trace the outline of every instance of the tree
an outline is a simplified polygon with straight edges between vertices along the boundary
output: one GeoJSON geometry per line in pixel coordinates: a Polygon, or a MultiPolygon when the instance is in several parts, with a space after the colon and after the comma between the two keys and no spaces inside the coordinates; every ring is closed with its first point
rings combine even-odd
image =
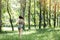
{"type": "Polygon", "coordinates": [[[36,28],[36,24],[35,13],[36,15],[35,10],[35,0],[34,1],[34,25],[36,28]]]}
{"type": "Polygon", "coordinates": [[[54,5],[54,29],[56,26],[56,2],[54,5]]]}
{"type": "Polygon", "coordinates": [[[0,33],[2,31],[1,26],[2,28],[2,17],[1,19],[2,15],[2,3],[1,5],[2,1],[3,0],[0,0],[0,33]]]}
{"type": "Polygon", "coordinates": [[[31,4],[31,0],[29,0],[28,12],[28,23],[29,27],[28,27],[30,30],[30,15],[31,11],[30,13],[31,4]]]}
{"type": "Polygon", "coordinates": [[[49,27],[51,27],[51,0],[49,0],[49,27]]]}
{"type": "Polygon", "coordinates": [[[9,15],[10,18],[9,19],[12,29],[13,32],[14,30],[14,29],[11,16],[10,12],[9,8],[10,10],[9,4],[9,0],[7,0],[7,11],[9,15]]]}
{"type": "Polygon", "coordinates": [[[44,17],[43,21],[44,19],[44,25],[43,26],[45,29],[46,25],[45,20],[46,8],[46,0],[43,0],[43,6],[44,4],[43,9],[43,19],[44,17]]]}
{"type": "Polygon", "coordinates": [[[39,9],[40,9],[39,18],[39,30],[41,27],[42,19],[42,15],[41,12],[42,14],[41,6],[42,8],[41,3],[43,1],[39,0],[39,6],[40,4],[39,9]]]}
{"type": "Polygon", "coordinates": [[[58,25],[58,20],[59,8],[59,1],[57,4],[57,27],[58,25]]]}

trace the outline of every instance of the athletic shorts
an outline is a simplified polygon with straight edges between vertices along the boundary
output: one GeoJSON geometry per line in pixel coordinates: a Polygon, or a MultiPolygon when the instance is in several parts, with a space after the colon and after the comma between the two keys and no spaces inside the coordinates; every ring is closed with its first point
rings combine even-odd
{"type": "Polygon", "coordinates": [[[20,29],[24,26],[21,24],[19,26],[18,24],[18,29],[20,29]]]}

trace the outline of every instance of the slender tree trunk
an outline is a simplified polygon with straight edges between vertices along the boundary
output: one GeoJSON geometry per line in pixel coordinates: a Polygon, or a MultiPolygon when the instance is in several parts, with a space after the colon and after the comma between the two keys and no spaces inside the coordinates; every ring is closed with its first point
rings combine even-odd
{"type": "Polygon", "coordinates": [[[49,25],[48,14],[49,13],[47,9],[47,15],[46,13],[47,17],[47,25],[49,25]]]}
{"type": "Polygon", "coordinates": [[[49,27],[51,27],[51,0],[49,0],[49,27]]]}
{"type": "Polygon", "coordinates": [[[11,15],[9,9],[9,2],[8,4],[9,0],[7,0],[7,11],[9,15],[10,18],[9,19],[12,29],[13,32],[14,30],[13,23],[12,22],[11,15]]]}
{"type": "Polygon", "coordinates": [[[57,27],[58,25],[58,20],[59,8],[59,2],[57,7],[58,9],[57,10],[58,14],[57,15],[57,27]]]}
{"type": "Polygon", "coordinates": [[[20,9],[21,14],[20,15],[24,17],[25,13],[26,4],[26,0],[20,0],[21,11],[20,9]]]}
{"type": "Polygon", "coordinates": [[[29,25],[28,29],[30,29],[30,12],[31,4],[31,0],[29,0],[29,4],[28,11],[28,25],[29,25]]]}
{"type": "Polygon", "coordinates": [[[34,1],[34,25],[36,29],[36,23],[35,12],[35,0],[34,1]]]}
{"type": "Polygon", "coordinates": [[[40,8],[39,6],[40,9],[39,18],[39,30],[41,27],[42,20],[41,9],[41,0],[39,0],[40,4],[40,8]]]}
{"type": "Polygon", "coordinates": [[[2,21],[1,14],[2,16],[1,7],[2,9],[1,1],[3,0],[0,0],[0,33],[2,31],[1,26],[2,28],[2,21]]]}
{"type": "MultiPolygon", "coordinates": [[[[23,10],[23,16],[25,19],[24,15],[25,17],[25,13],[26,5],[26,0],[25,0],[23,10]]],[[[23,30],[25,30],[25,23],[23,26],[23,30]]]]}
{"type": "Polygon", "coordinates": [[[56,4],[55,2],[54,11],[54,29],[56,26],[56,4]]]}
{"type": "Polygon", "coordinates": [[[58,14],[57,16],[57,27],[58,25],[58,14]]]}
{"type": "Polygon", "coordinates": [[[43,12],[44,23],[43,27],[45,28],[46,26],[45,20],[45,16],[46,10],[45,9],[46,5],[45,4],[45,0],[44,1],[43,12]]]}

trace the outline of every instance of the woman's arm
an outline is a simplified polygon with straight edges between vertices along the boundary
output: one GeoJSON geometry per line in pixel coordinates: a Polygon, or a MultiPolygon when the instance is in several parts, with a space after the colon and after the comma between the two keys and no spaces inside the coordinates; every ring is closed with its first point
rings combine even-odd
{"type": "Polygon", "coordinates": [[[17,20],[15,24],[18,25],[19,24],[19,20],[17,20]]]}

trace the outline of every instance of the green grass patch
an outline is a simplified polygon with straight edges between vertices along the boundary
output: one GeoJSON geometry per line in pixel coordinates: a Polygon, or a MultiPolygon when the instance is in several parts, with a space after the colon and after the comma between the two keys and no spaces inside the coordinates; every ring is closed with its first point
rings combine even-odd
{"type": "MultiPolygon", "coordinates": [[[[23,34],[21,40],[60,40],[60,29],[41,29],[39,30],[35,30],[23,31],[23,34]]],[[[9,32],[3,33],[5,32],[1,33],[0,34],[0,40],[19,40],[18,32],[14,31],[16,32],[9,32]]]]}

